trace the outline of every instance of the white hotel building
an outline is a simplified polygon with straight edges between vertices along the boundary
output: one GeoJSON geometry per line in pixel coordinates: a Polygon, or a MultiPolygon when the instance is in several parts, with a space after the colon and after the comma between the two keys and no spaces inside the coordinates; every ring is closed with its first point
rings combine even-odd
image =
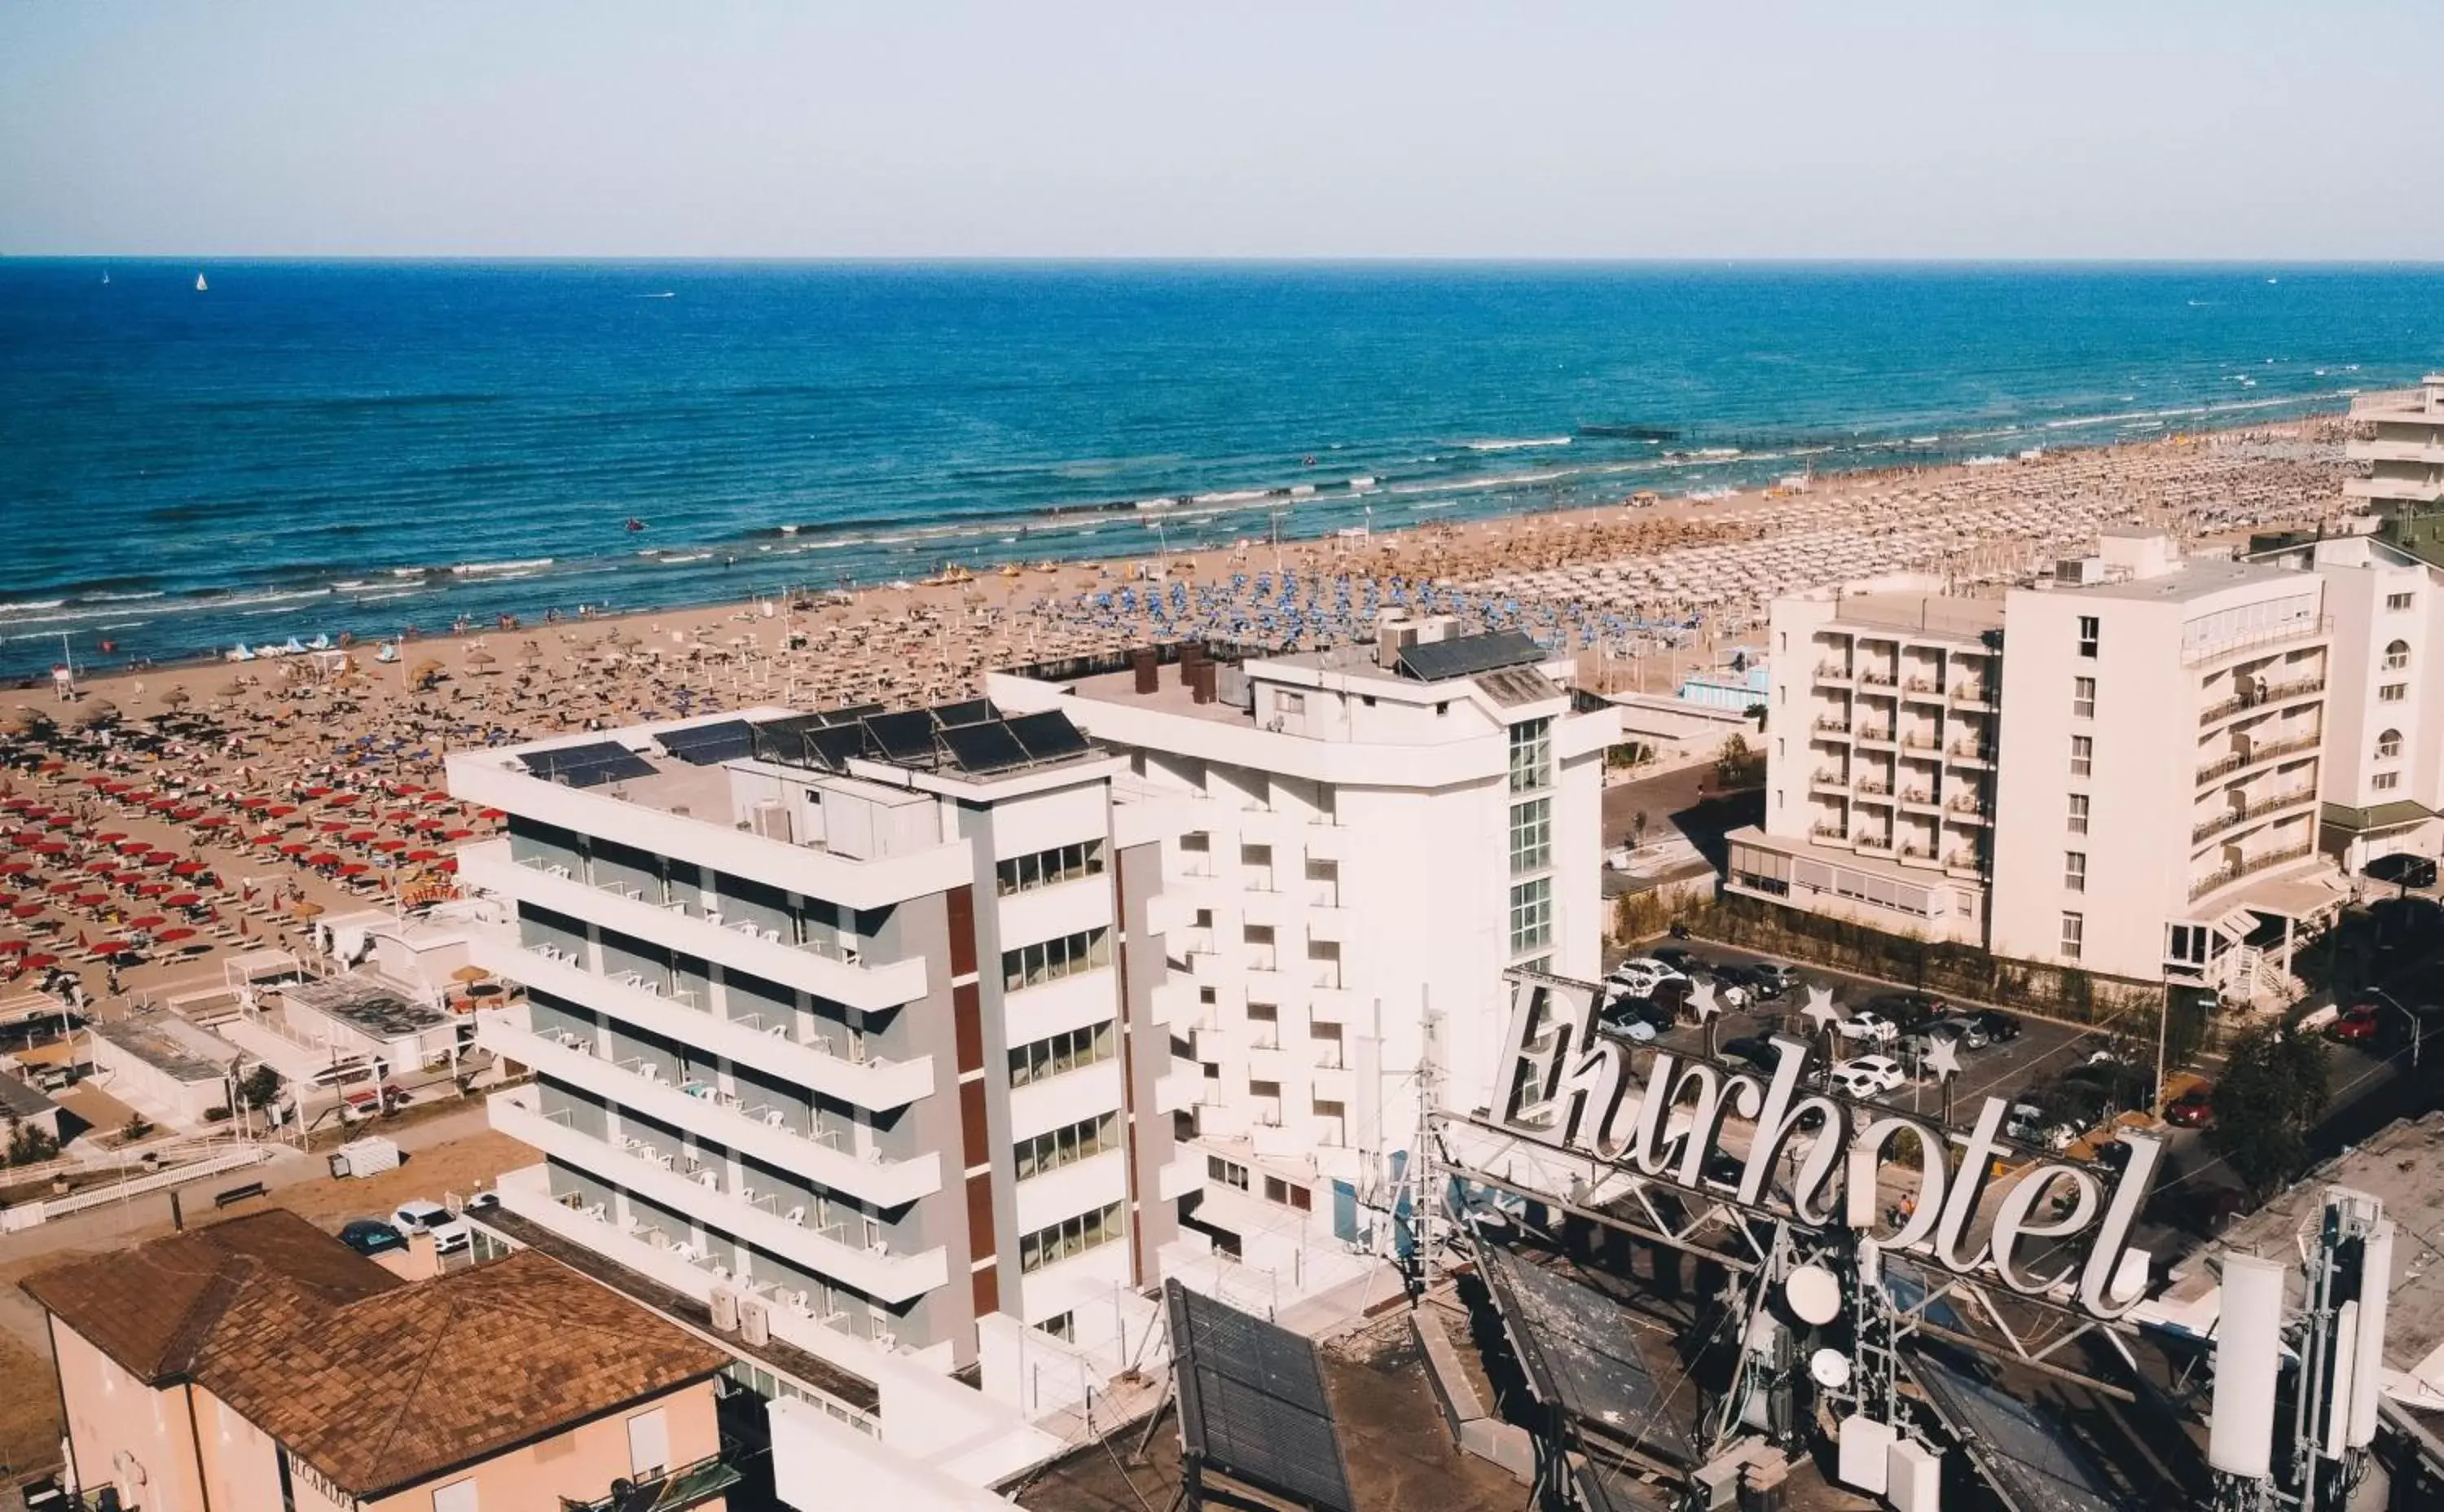
{"type": "Polygon", "coordinates": [[[2096,557],[2063,562],[2049,580],[1985,601],[1945,598],[1928,589],[1807,595],[1774,605],[1767,823],[1731,836],[1731,890],[1898,931],[1981,945],[2003,956],[2133,980],[2204,980],[2245,993],[2277,990],[2296,928],[2340,905],[2331,862],[2316,852],[2333,627],[2321,577],[2274,565],[2177,557],[2170,540],[2139,531],[2107,534],[2096,557]]]}
{"type": "Polygon", "coordinates": [[[1515,633],[1460,636],[1450,620],[1385,621],[1377,644],[1215,663],[1192,651],[1175,666],[1154,655],[995,674],[987,691],[1004,708],[1058,710],[1128,764],[1114,794],[1134,825],[1160,837],[1160,885],[1150,913],[1168,958],[1157,1010],[1199,1084],[1177,1134],[1202,1160],[1203,1190],[1186,1216],[1181,1247],[1216,1245],[1269,1299],[1315,1289],[1347,1273],[1353,1246],[1381,1251],[1390,1236],[1368,1214],[1390,1206],[1417,1144],[1425,1100],[1466,1108],[1485,1101],[1509,1002],[1500,973],[1520,965],[1589,980],[1599,975],[1605,923],[1600,880],[1602,757],[1620,735],[1616,710],[1576,708],[1560,665],[1515,633]]]}
{"type": "Polygon", "coordinates": [[[1142,1347],[1147,1288],[1198,1172],[1175,1153],[1171,1114],[1193,1095],[1151,1013],[1160,957],[1137,958],[1157,851],[1115,833],[1109,784],[1125,763],[1093,749],[1057,713],[1004,722],[981,702],[930,712],[795,717],[781,710],[452,755],[451,790],[509,814],[507,838],[460,852],[462,882],[509,903],[514,925],[476,943],[475,961],[526,986],[528,1002],[483,1017],[480,1041],[536,1078],[493,1098],[492,1122],[544,1156],[499,1183],[508,1238],[545,1245],[709,1332],[766,1392],[803,1396],[912,1453],[964,1452],[981,1481],[1045,1449],[1024,1422],[1102,1385],[1142,1347]]]}
{"type": "Polygon", "coordinates": [[[2444,374],[2428,376],[2418,388],[2361,396],[2354,399],[2349,417],[2373,434],[2345,442],[2347,459],[2369,464],[2368,476],[2347,480],[2344,486],[2346,495],[2362,501],[2369,513],[2404,514],[2432,511],[2444,505],[2444,374]]]}

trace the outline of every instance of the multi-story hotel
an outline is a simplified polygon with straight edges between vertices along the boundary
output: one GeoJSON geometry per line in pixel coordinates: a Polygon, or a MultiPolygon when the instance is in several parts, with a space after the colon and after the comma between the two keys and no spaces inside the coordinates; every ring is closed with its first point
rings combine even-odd
{"type": "Polygon", "coordinates": [[[1774,605],[1767,822],[1731,836],[1731,890],[1924,937],[1966,941],[2009,957],[2137,980],[2205,980],[2244,992],[2277,989],[2294,928],[2340,902],[2316,846],[2331,629],[2320,577],[2264,563],[2180,558],[2165,537],[2126,531],[2106,535],[2096,557],[2062,562],[2048,581],[1982,601],[1891,590],[1802,596],[1774,605]]]}
{"type": "Polygon", "coordinates": [[[2416,389],[2362,396],[2353,400],[2349,417],[2373,434],[2346,441],[2346,457],[2369,465],[2369,475],[2346,481],[2345,494],[2363,501],[2369,512],[2407,514],[2432,510],[2444,502],[2444,375],[2431,375],[2416,389]]]}
{"type": "MultiPolygon", "coordinates": [[[[669,1300],[740,1357],[742,1376],[767,1392],[805,1396],[894,1443],[933,1447],[977,1411],[956,1401],[895,1412],[891,1384],[968,1372],[1023,1414],[1099,1386],[1140,1347],[1146,1288],[1196,1174],[1174,1155],[1171,1112],[1194,1095],[1152,1013],[1161,959],[1136,956],[1159,851],[1116,832],[1109,786],[1125,763],[1094,750],[1059,712],[1006,719],[983,701],[929,710],[798,715],[776,710],[453,755],[452,791],[508,813],[507,838],[461,852],[461,879],[510,905],[514,927],[474,944],[476,961],[526,987],[526,1002],[484,1018],[481,1042],[536,1079],[493,1099],[494,1126],[537,1148],[543,1163],[503,1178],[498,1226],[510,1240],[547,1246],[618,1286],[669,1300]]],[[[991,1453],[1025,1460],[1024,1437],[991,1453]]]]}
{"type": "MultiPolygon", "coordinates": [[[[1604,932],[1600,879],[1602,752],[1620,738],[1615,710],[1580,710],[1544,651],[1518,634],[1458,635],[1452,621],[1387,619],[1375,644],[1215,662],[1192,646],[1175,666],[1153,654],[993,676],[988,691],[1003,708],[1058,710],[1128,764],[1115,795],[1139,826],[1160,835],[1160,884],[1151,913],[1170,958],[1158,1012],[1199,1081],[1183,1127],[1205,1176],[1182,1242],[1215,1245],[1277,1298],[1328,1283],[1386,1206],[1415,1150],[1427,1099],[1472,1106],[1489,1081],[1509,1004],[1500,974],[1515,965],[1593,979],[1604,932]]],[[[1382,1250],[1390,1225],[1373,1225],[1372,1247],[1382,1250]]]]}
{"type": "Polygon", "coordinates": [[[2333,623],[2331,686],[2323,772],[2323,847],[2353,874],[2382,856],[2407,852],[2435,857],[2444,847],[2444,699],[2434,678],[2435,658],[2444,654],[2444,513],[2393,513],[2368,523],[2368,532],[2292,541],[2259,552],[2259,559],[2311,570],[2324,581],[2326,611],[2333,623]]]}

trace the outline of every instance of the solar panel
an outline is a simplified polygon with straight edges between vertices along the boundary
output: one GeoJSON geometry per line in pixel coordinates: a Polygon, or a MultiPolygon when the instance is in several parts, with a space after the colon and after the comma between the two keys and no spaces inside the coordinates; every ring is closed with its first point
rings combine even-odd
{"type": "Polygon", "coordinates": [[[1694,1462],[1694,1448],[1686,1435],[1694,1412],[1675,1411],[1671,1393],[1658,1382],[1635,1341],[1639,1329],[1620,1305],[1596,1289],[1530,1263],[1493,1245],[1479,1245],[1484,1276],[1536,1396],[1560,1405],[1571,1417],[1629,1440],[1652,1454],[1682,1465],[1694,1462]]]}
{"type": "Polygon", "coordinates": [[[1084,735],[1058,710],[1015,716],[1007,722],[1009,728],[1033,761],[1046,762],[1084,753],[1090,748],[1084,735]]]}
{"type": "Polygon", "coordinates": [[[529,752],[519,759],[531,774],[548,781],[582,788],[654,775],[655,767],[632,751],[618,743],[605,742],[529,752]]]}
{"type": "Polygon", "coordinates": [[[857,723],[874,715],[886,712],[887,705],[874,703],[848,707],[824,712],[812,717],[822,724],[838,726],[857,723]]]}
{"type": "Polygon", "coordinates": [[[1184,1448],[1194,1461],[1263,1490],[1328,1512],[1351,1512],[1355,1504],[1320,1361],[1307,1339],[1186,1289],[1176,1279],[1164,1284],[1184,1448]]]}
{"type": "Polygon", "coordinates": [[[1006,724],[997,722],[970,725],[941,730],[939,738],[955,766],[967,773],[983,774],[1004,771],[1028,765],[1030,756],[1006,724]]]}
{"type": "Polygon", "coordinates": [[[998,709],[988,699],[978,698],[937,706],[928,710],[939,727],[945,728],[1001,720],[998,709]]]}
{"type": "Polygon", "coordinates": [[[1529,667],[1513,667],[1477,675],[1475,682],[1504,707],[1514,707],[1564,696],[1564,691],[1540,671],[1529,667]]]}
{"type": "Polygon", "coordinates": [[[2083,1444],[2063,1431],[2061,1425],[2071,1417],[2055,1404],[2025,1401],[1925,1352],[1909,1355],[1906,1369],[1920,1384],[1988,1482],[2019,1512],[2138,1512],[2147,1500],[2116,1488],[2083,1444]]]}
{"type": "Polygon", "coordinates": [[[868,715],[861,723],[884,757],[892,762],[931,764],[934,757],[934,725],[930,714],[920,710],[868,715]]]}
{"type": "Polygon", "coordinates": [[[805,742],[809,761],[824,769],[837,772],[845,770],[849,759],[866,756],[871,748],[864,726],[852,724],[820,728],[809,732],[805,742]]]}
{"type": "Polygon", "coordinates": [[[755,728],[744,720],[729,720],[712,724],[666,731],[657,737],[663,749],[676,758],[697,765],[713,765],[748,756],[755,749],[755,728]]]}
{"type": "Polygon", "coordinates": [[[1399,653],[1400,667],[1410,675],[1423,681],[1435,682],[1541,662],[1546,658],[1543,650],[1530,638],[1518,631],[1496,631],[1408,646],[1399,653]]]}

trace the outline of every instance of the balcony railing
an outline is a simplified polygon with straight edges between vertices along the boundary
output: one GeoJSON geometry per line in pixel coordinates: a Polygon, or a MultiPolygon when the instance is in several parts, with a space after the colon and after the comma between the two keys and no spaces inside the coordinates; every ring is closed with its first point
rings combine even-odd
{"type": "Polygon", "coordinates": [[[1821,769],[1813,773],[1811,781],[1814,784],[1843,788],[1847,786],[1848,781],[1846,774],[1830,770],[1821,769]]]}
{"type": "Polygon", "coordinates": [[[1912,692],[1939,692],[1939,686],[1935,680],[1922,676],[1913,676],[1905,680],[1903,686],[1906,691],[1912,692]]]}
{"type": "Polygon", "coordinates": [[[2248,752],[2238,752],[2197,769],[2197,781],[2201,784],[2215,781],[2246,768],[2291,755],[2318,749],[2322,743],[2322,736],[2311,735],[2286,741],[2255,745],[2248,752]]]}
{"type": "Polygon", "coordinates": [[[1955,701],[1966,704],[1987,705],[1992,703],[1991,691],[1985,684],[1970,683],[1954,685],[1950,696],[1955,701]]]}
{"type": "Polygon", "coordinates": [[[1903,791],[1900,796],[1904,803],[1923,805],[1933,805],[1935,802],[1935,796],[1930,790],[1922,788],[1912,788],[1903,791]]]}
{"type": "Polygon", "coordinates": [[[718,1452],[661,1473],[658,1478],[636,1478],[625,1491],[615,1490],[593,1502],[580,1503],[565,1497],[558,1500],[561,1512],[684,1512],[707,1503],[740,1482],[742,1474],[718,1452]]]}
{"type": "Polygon", "coordinates": [[[1825,717],[1818,717],[1813,724],[1813,728],[1817,732],[1847,735],[1851,730],[1851,724],[1846,720],[1825,717]]]}
{"type": "Polygon", "coordinates": [[[1857,673],[1857,681],[1863,686],[1893,688],[1897,683],[1898,679],[1896,674],[1887,671],[1862,669],[1857,673]]]}
{"type": "Polygon", "coordinates": [[[2293,620],[2192,648],[2184,648],[2182,659],[2185,666],[2197,666],[2237,654],[2294,641],[2323,637],[2331,632],[2331,617],[2317,617],[2293,620]]]}
{"type": "Polygon", "coordinates": [[[2245,877],[2311,855],[2313,850],[2312,844],[2303,844],[2245,858],[2235,865],[2224,867],[2193,884],[2189,894],[2190,900],[2194,901],[2245,877]]]}
{"type": "Polygon", "coordinates": [[[2304,788],[2246,805],[2194,825],[2193,832],[2194,843],[2201,842],[2215,835],[2285,809],[2315,801],[2315,788],[2304,788]]]}
{"type": "Polygon", "coordinates": [[[2324,678],[2311,678],[2258,690],[2249,694],[2227,699],[2202,710],[2198,720],[2202,728],[2248,710],[2274,705],[2295,698],[2323,692],[2326,685],[2324,678]]]}
{"type": "Polygon", "coordinates": [[[1819,680],[1831,681],[1850,681],[1853,674],[1850,668],[1839,664],[1824,663],[1819,665],[1816,670],[1816,675],[1819,680]]]}
{"type": "Polygon", "coordinates": [[[1847,839],[1847,832],[1842,826],[1824,823],[1818,823],[1811,826],[1810,834],[1813,838],[1839,840],[1847,839]]]}
{"type": "Polygon", "coordinates": [[[1960,759],[1991,764],[1995,758],[1995,751],[1991,746],[1973,741],[1963,740],[1954,742],[1950,747],[1951,754],[1960,759]]]}
{"type": "Polygon", "coordinates": [[[1979,823],[1990,822],[1991,811],[1989,805],[1978,800],[1971,798],[1955,798],[1945,805],[1947,812],[1953,817],[1979,823]]]}
{"type": "Polygon", "coordinates": [[[1975,850],[1954,850],[1946,854],[1944,860],[1946,867],[1968,870],[1982,870],[1985,864],[1981,856],[1975,850]]]}
{"type": "Polygon", "coordinates": [[[1939,739],[1931,733],[1914,732],[1903,736],[1899,744],[1906,748],[1915,750],[1938,751],[1942,748],[1939,739]]]}
{"type": "Polygon", "coordinates": [[[1859,851],[1891,855],[1897,846],[1894,838],[1888,835],[1871,835],[1858,838],[1853,843],[1859,851]]]}
{"type": "Polygon", "coordinates": [[[1854,783],[1854,790],[1862,795],[1887,797],[1892,793],[1892,787],[1888,782],[1868,778],[1861,778],[1854,783]]]}
{"type": "Polygon", "coordinates": [[[1861,728],[1856,733],[1856,738],[1861,741],[1886,744],[1895,743],[1896,731],[1893,728],[1886,727],[1878,728],[1861,728]]]}

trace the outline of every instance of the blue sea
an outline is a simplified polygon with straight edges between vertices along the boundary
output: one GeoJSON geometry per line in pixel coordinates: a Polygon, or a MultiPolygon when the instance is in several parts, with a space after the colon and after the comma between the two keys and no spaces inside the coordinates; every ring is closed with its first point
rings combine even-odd
{"type": "Polygon", "coordinates": [[[480,264],[2,260],[0,277],[0,673],[38,673],[68,645],[81,663],[178,656],[343,630],[365,636],[551,607],[624,610],[922,576],[943,562],[1105,557],[1370,525],[1381,528],[1758,483],[1782,475],[2101,443],[2342,408],[2355,390],[2399,385],[2444,362],[2444,267],[1923,266],[480,264]]]}

